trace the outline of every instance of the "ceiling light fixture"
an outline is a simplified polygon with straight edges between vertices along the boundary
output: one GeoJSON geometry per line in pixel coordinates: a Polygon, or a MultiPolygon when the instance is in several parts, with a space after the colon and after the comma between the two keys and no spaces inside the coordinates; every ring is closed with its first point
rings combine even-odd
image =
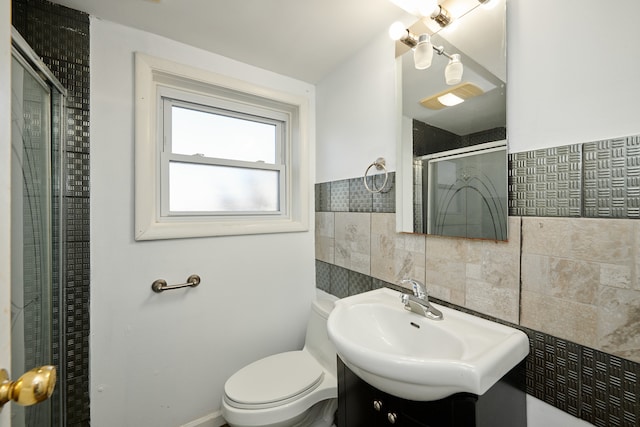
{"type": "Polygon", "coordinates": [[[448,107],[460,104],[461,103],[465,100],[452,93],[447,93],[444,95],[442,95],[436,98],[442,104],[448,107]]]}
{"type": "Polygon", "coordinates": [[[485,92],[479,87],[469,82],[465,82],[436,94],[423,99],[419,102],[423,107],[434,110],[440,110],[461,103],[461,102],[483,94],[485,92]]]}

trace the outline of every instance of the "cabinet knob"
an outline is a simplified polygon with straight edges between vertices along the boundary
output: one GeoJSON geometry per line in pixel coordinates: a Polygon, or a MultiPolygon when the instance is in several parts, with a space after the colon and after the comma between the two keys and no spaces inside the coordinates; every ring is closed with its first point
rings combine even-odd
{"type": "Polygon", "coordinates": [[[390,424],[395,424],[396,420],[397,420],[397,416],[395,413],[391,412],[389,412],[387,416],[388,420],[390,424]]]}
{"type": "Polygon", "coordinates": [[[380,412],[382,408],[382,402],[379,400],[374,400],[373,403],[373,407],[376,411],[380,412]]]}

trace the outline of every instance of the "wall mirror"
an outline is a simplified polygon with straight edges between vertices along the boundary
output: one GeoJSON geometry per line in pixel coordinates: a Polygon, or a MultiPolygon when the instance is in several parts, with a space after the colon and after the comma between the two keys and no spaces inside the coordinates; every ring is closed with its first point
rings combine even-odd
{"type": "Polygon", "coordinates": [[[423,18],[407,27],[401,40],[396,42],[398,117],[400,124],[397,173],[397,227],[399,232],[404,232],[499,240],[506,240],[508,219],[507,196],[506,87],[506,0],[492,0],[482,5],[478,0],[448,0],[440,3],[456,18],[443,27],[433,19],[423,18]],[[429,68],[420,70],[422,58],[416,56],[425,38],[420,34],[429,34],[433,54],[429,68]],[[456,66],[452,66],[458,59],[462,64],[462,78],[455,78],[456,66]],[[449,94],[456,95],[458,99],[448,100],[449,94]]]}

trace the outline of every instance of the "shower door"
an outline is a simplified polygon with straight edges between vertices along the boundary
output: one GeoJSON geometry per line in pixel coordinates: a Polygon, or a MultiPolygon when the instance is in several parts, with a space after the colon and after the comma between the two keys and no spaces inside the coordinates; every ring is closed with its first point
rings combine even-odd
{"type": "MultiPolygon", "coordinates": [[[[9,371],[11,380],[15,381],[26,371],[44,365],[53,365],[53,285],[55,275],[59,270],[60,249],[54,250],[54,243],[60,239],[53,237],[59,229],[53,214],[54,210],[53,194],[60,194],[59,179],[54,179],[54,168],[58,168],[60,163],[52,153],[60,153],[62,94],[45,80],[19,50],[12,51],[11,72],[11,239],[10,247],[11,269],[11,365],[9,371]]],[[[11,402],[11,427],[51,426],[54,406],[54,400],[48,399],[36,405],[26,407],[11,402]]]]}

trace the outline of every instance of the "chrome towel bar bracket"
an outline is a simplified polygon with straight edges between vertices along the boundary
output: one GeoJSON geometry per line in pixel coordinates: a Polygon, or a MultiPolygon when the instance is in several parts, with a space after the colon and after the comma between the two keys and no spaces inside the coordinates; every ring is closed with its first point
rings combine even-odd
{"type": "Polygon", "coordinates": [[[179,284],[173,285],[167,285],[167,282],[165,280],[161,279],[156,280],[152,283],[151,288],[154,292],[159,293],[164,291],[188,287],[194,287],[199,285],[201,281],[200,275],[193,274],[188,277],[186,283],[179,284]]]}

